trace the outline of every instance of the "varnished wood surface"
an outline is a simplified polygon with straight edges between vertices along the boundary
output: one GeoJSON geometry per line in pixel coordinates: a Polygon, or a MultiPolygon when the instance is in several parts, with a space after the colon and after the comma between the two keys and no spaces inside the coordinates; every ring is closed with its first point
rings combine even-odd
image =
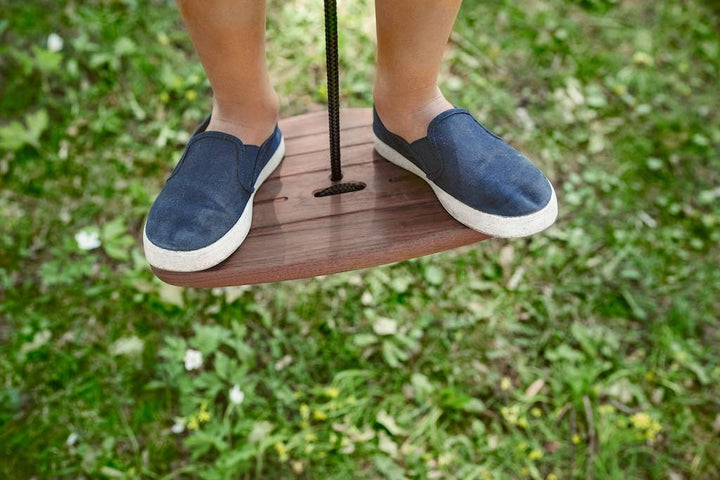
{"type": "Polygon", "coordinates": [[[175,285],[195,287],[210,287],[261,283],[310,277],[363,268],[412,258],[477,242],[488,237],[471,230],[456,221],[446,213],[427,184],[423,180],[383,159],[373,150],[372,113],[371,109],[347,109],[341,113],[341,141],[344,181],[362,181],[368,186],[361,191],[319,198],[312,193],[330,185],[326,112],[316,112],[281,120],[280,125],[286,140],[286,156],[278,169],[269,177],[256,194],[252,227],[248,237],[236,252],[218,266],[200,272],[182,273],[153,269],[161,280],[175,285]]]}

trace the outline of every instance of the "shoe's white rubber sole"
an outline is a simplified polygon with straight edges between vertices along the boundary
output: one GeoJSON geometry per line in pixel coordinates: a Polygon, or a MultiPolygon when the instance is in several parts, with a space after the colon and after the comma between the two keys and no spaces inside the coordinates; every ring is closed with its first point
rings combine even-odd
{"type": "Polygon", "coordinates": [[[477,210],[461,202],[453,197],[428,179],[424,172],[404,156],[375,136],[374,141],[376,151],[383,157],[392,163],[413,173],[426,181],[433,190],[444,209],[453,217],[461,223],[476,231],[496,237],[513,238],[528,236],[540,232],[553,224],[557,216],[558,209],[556,196],[551,184],[552,193],[548,204],[539,211],[524,216],[510,217],[491,214],[477,210]]]}
{"type": "Polygon", "coordinates": [[[165,270],[180,272],[190,272],[204,270],[220,263],[232,254],[242,243],[248,235],[252,221],[253,203],[255,194],[262,184],[279,165],[285,153],[284,137],[277,149],[259,175],[253,192],[243,213],[230,230],[219,239],[211,244],[199,249],[190,251],[177,251],[164,249],[152,243],[148,238],[144,225],[143,232],[143,242],[146,259],[152,266],[165,270]]]}

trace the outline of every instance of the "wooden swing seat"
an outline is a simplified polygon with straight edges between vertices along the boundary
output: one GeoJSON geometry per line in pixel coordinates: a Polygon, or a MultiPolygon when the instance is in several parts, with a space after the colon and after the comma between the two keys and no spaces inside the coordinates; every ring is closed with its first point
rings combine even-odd
{"type": "Polygon", "coordinates": [[[364,268],[413,258],[477,242],[488,237],[461,225],[445,211],[426,182],[411,173],[388,162],[373,150],[372,109],[347,109],[341,111],[341,147],[343,162],[343,182],[363,182],[367,187],[358,191],[315,198],[314,193],[331,185],[328,168],[329,159],[327,111],[305,114],[281,120],[280,125],[286,144],[286,155],[280,166],[265,182],[256,194],[251,231],[243,244],[226,260],[213,268],[196,272],[175,272],[152,268],[156,275],[165,282],[179,286],[210,287],[253,284],[311,277],[364,268]]]}

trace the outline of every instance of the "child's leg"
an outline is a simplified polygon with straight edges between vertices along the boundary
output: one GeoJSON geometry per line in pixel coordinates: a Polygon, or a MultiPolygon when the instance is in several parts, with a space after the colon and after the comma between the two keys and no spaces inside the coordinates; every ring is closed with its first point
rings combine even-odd
{"type": "Polygon", "coordinates": [[[235,135],[248,144],[261,144],[273,131],[278,115],[278,99],[269,79],[265,56],[265,14],[266,8],[264,0],[176,0],[191,37],[211,84],[214,95],[212,118],[207,130],[219,130],[235,135]]]}
{"type": "Polygon", "coordinates": [[[377,61],[377,74],[374,89],[375,106],[385,125],[392,131],[411,142],[426,135],[429,122],[438,114],[452,107],[437,87],[437,77],[445,48],[462,0],[375,0],[378,44],[377,61]]]}

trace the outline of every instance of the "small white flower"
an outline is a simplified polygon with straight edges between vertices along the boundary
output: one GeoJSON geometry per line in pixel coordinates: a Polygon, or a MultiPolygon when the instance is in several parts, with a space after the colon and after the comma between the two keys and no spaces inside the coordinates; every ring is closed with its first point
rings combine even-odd
{"type": "Polygon", "coordinates": [[[366,291],[362,294],[361,299],[361,303],[366,306],[368,306],[373,304],[373,295],[368,291],[366,291]]]}
{"type": "Polygon", "coordinates": [[[47,49],[52,52],[57,52],[63,49],[64,42],[62,38],[55,33],[51,33],[47,39],[47,49]]]}
{"type": "Polygon", "coordinates": [[[397,330],[397,322],[392,319],[383,317],[379,317],[373,325],[373,329],[377,335],[394,335],[397,330]]]}
{"type": "Polygon", "coordinates": [[[78,247],[82,250],[92,250],[99,247],[101,243],[98,232],[94,230],[82,230],[76,233],[75,237],[78,247]]]}
{"type": "Polygon", "coordinates": [[[244,400],[245,396],[244,392],[241,391],[239,386],[236,383],[231,390],[230,388],[229,396],[231,403],[237,405],[241,404],[244,400]]]}
{"type": "Polygon", "coordinates": [[[171,428],[172,433],[176,434],[180,434],[184,432],[185,431],[185,427],[184,422],[179,419],[176,419],[175,422],[171,428]]]}
{"type": "Polygon", "coordinates": [[[190,371],[201,367],[203,363],[203,357],[201,352],[193,349],[188,349],[184,356],[184,363],[186,370],[190,371]]]}
{"type": "Polygon", "coordinates": [[[279,360],[275,363],[274,367],[276,371],[279,371],[283,369],[289,365],[292,361],[292,356],[288,355],[285,355],[284,357],[279,360]]]}
{"type": "Polygon", "coordinates": [[[73,433],[70,433],[66,440],[66,445],[70,447],[71,447],[76,444],[79,438],[79,435],[75,432],[71,432],[73,433]]]}
{"type": "Polygon", "coordinates": [[[60,143],[60,147],[58,151],[58,154],[59,158],[64,160],[68,158],[68,154],[69,148],[70,145],[68,141],[64,140],[63,139],[60,143]]]}

